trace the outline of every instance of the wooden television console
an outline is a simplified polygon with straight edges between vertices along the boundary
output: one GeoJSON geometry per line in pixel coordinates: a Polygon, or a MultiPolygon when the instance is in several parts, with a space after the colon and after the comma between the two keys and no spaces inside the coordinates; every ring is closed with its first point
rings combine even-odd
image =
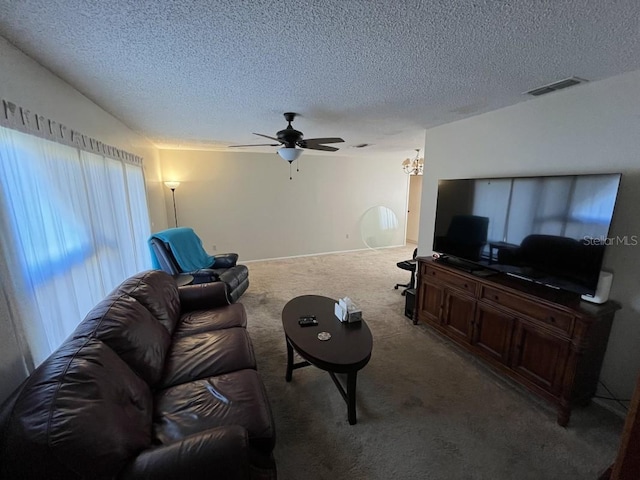
{"type": "Polygon", "coordinates": [[[562,427],[568,424],[573,405],[587,405],[595,393],[614,315],[620,306],[612,300],[600,306],[581,301],[579,295],[549,288],[501,274],[484,277],[470,273],[427,257],[418,257],[418,279],[413,322],[426,324],[457,343],[527,388],[557,405],[558,411],[557,421],[562,427]]]}

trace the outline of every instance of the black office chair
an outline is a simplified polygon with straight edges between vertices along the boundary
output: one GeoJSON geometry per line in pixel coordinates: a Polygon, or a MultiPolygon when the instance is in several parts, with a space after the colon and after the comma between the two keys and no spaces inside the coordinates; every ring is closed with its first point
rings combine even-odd
{"type": "Polygon", "coordinates": [[[397,267],[404,270],[410,271],[411,275],[410,282],[406,284],[396,284],[393,289],[397,289],[402,286],[404,289],[401,293],[403,296],[406,295],[406,290],[414,288],[415,284],[415,276],[417,263],[416,259],[417,255],[417,247],[413,253],[412,259],[402,261],[397,263],[397,267]]]}

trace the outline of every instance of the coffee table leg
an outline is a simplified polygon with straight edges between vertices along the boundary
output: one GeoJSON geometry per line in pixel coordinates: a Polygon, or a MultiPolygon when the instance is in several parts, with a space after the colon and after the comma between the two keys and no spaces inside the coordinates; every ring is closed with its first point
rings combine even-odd
{"type": "Polygon", "coordinates": [[[292,380],[293,360],[293,349],[288,340],[289,339],[285,339],[286,343],[287,353],[287,365],[286,374],[285,378],[288,383],[292,380]]]}
{"type": "Polygon", "coordinates": [[[348,417],[349,424],[353,425],[357,423],[356,414],[356,389],[357,371],[348,373],[347,379],[347,395],[348,417]]]}

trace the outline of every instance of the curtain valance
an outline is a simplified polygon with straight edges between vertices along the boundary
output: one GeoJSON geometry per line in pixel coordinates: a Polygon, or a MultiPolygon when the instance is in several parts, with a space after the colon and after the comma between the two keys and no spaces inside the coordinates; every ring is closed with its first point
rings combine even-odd
{"type": "Polygon", "coordinates": [[[6,100],[2,99],[0,114],[0,126],[16,130],[80,149],[89,152],[98,154],[135,165],[142,166],[143,158],[99,141],[67,126],[38,114],[26,108],[6,100]]]}

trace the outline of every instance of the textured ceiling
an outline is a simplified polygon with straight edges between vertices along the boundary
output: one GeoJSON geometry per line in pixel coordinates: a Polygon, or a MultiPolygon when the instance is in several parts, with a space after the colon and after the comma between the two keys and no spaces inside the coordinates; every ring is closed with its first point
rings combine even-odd
{"type": "Polygon", "coordinates": [[[136,131],[143,133],[159,146],[220,147],[236,143],[263,143],[251,131],[272,135],[286,125],[281,113],[289,110],[302,114],[293,124],[308,137],[343,136],[346,153],[376,151],[409,153],[424,144],[424,129],[524,101],[536,101],[521,92],[573,75],[593,81],[640,68],[640,0],[418,0],[408,1],[328,0],[228,0],[224,1],[88,0],[0,0],[0,34],[136,131]],[[373,144],[359,151],[352,146],[364,143],[373,144]]]}

